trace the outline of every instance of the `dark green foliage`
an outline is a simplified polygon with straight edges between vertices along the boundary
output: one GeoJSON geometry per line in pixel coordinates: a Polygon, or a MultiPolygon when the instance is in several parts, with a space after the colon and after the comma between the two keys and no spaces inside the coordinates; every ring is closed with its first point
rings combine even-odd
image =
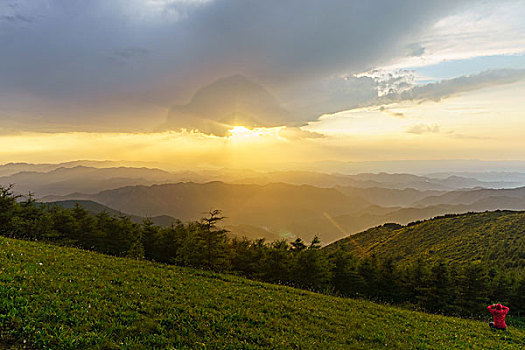
{"type": "Polygon", "coordinates": [[[292,262],[290,258],[290,249],[288,243],[283,240],[273,242],[268,248],[270,249],[265,249],[260,261],[258,275],[262,280],[275,283],[285,283],[290,280],[292,266],[292,262]]]}
{"type": "Polygon", "coordinates": [[[513,290],[509,298],[509,302],[516,307],[515,313],[516,312],[521,316],[525,315],[525,276],[521,276],[515,285],[514,284],[513,290]]]}
{"type": "Polygon", "coordinates": [[[231,241],[230,255],[230,266],[232,270],[240,272],[246,276],[253,278],[258,277],[261,271],[261,264],[264,264],[263,260],[266,255],[266,245],[263,239],[252,241],[245,238],[241,239],[235,238],[231,241]]]}
{"type": "Polygon", "coordinates": [[[291,249],[294,251],[298,252],[303,250],[306,249],[306,245],[305,244],[301,238],[297,238],[295,241],[291,242],[291,249]]]}
{"type": "Polygon", "coordinates": [[[369,256],[374,254],[383,258],[390,257],[401,257],[406,261],[412,262],[418,259],[437,261],[442,259],[448,263],[467,265],[472,262],[479,261],[504,269],[514,269],[521,270],[525,268],[525,212],[500,211],[478,213],[470,213],[458,215],[448,215],[430,220],[418,222],[402,227],[389,224],[377,227],[338,241],[324,248],[332,251],[339,248],[347,250],[359,256],[369,256]]]}
{"type": "Polygon", "coordinates": [[[332,276],[333,286],[341,295],[353,297],[359,296],[365,290],[365,282],[362,276],[357,272],[358,260],[351,254],[342,250],[336,250],[331,256],[332,276]]]}
{"type": "Polygon", "coordinates": [[[202,218],[200,222],[200,229],[198,233],[202,238],[204,248],[205,264],[210,269],[221,270],[226,269],[228,264],[227,257],[227,245],[228,243],[226,234],[228,231],[217,227],[217,223],[224,219],[220,210],[212,210],[207,217],[202,218]]]}
{"type": "Polygon", "coordinates": [[[465,314],[474,314],[479,313],[486,308],[490,300],[489,300],[487,291],[489,288],[489,279],[486,266],[479,263],[471,263],[463,269],[463,274],[460,276],[457,284],[459,288],[457,302],[458,305],[465,314]]]}
{"type": "Polygon", "coordinates": [[[6,236],[10,234],[13,226],[12,221],[14,212],[16,208],[16,202],[17,196],[13,195],[12,190],[12,186],[7,187],[7,188],[0,186],[0,235],[6,236]]]}
{"type": "Polygon", "coordinates": [[[308,247],[303,244],[299,248],[293,249],[292,265],[291,274],[293,283],[298,286],[309,289],[320,290],[328,286],[331,279],[331,267],[327,256],[324,252],[320,250],[319,241],[316,236],[308,247]]]}
{"type": "MultiPolygon", "coordinates": [[[[456,287],[453,283],[448,266],[445,261],[439,261],[432,267],[425,283],[426,288],[420,297],[419,300],[424,309],[434,312],[446,313],[450,313],[451,309],[454,304],[454,292],[456,287]]],[[[486,294],[486,289],[482,289],[482,292],[486,294]]]]}

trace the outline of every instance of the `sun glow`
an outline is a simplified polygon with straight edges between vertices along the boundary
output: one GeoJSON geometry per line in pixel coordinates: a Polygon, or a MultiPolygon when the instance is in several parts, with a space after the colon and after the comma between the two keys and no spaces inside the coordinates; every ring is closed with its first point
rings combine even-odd
{"type": "Polygon", "coordinates": [[[266,137],[273,137],[278,138],[278,135],[280,128],[258,128],[250,129],[244,126],[235,126],[228,130],[228,134],[227,139],[236,142],[254,141],[259,140],[266,137]]]}

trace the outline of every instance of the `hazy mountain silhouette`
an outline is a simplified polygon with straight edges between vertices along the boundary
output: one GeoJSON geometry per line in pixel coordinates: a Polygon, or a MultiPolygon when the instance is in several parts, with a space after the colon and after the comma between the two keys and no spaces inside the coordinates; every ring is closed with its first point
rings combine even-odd
{"type": "Polygon", "coordinates": [[[52,205],[55,204],[62,207],[67,208],[73,208],[77,204],[78,204],[91,213],[96,214],[103,212],[105,212],[112,216],[125,216],[129,217],[132,222],[138,223],[142,223],[148,219],[157,225],[164,227],[168,227],[173,224],[177,222],[177,219],[167,215],[163,215],[151,217],[146,218],[141,216],[127,214],[114,209],[96,202],[88,200],[66,200],[62,201],[48,202],[46,204],[52,205]]]}
{"type": "MultiPolygon", "coordinates": [[[[154,168],[114,167],[109,168],[81,166],[76,162],[59,166],[50,164],[40,165],[23,164],[14,166],[10,164],[0,168],[0,174],[2,170],[9,175],[0,176],[0,185],[6,186],[10,184],[15,184],[15,191],[24,194],[30,191],[38,197],[49,195],[63,195],[74,192],[93,193],[105,190],[134,185],[146,185],[185,182],[199,182],[222,181],[230,183],[263,185],[279,182],[300,185],[304,184],[320,187],[344,186],[349,193],[358,191],[362,194],[374,197],[373,203],[384,206],[407,206],[428,196],[441,194],[445,191],[435,192],[426,192],[418,190],[395,190],[399,188],[443,188],[440,180],[396,174],[361,174],[357,175],[327,174],[303,171],[269,172],[269,173],[246,170],[221,169],[202,171],[186,171],[170,172],[154,168]],[[19,169],[27,169],[19,172],[11,173],[19,169]],[[376,189],[368,191],[369,187],[376,189]],[[384,188],[394,188],[389,190],[384,188]]],[[[472,184],[479,184],[478,180],[473,180],[472,184]]]]}
{"type": "Polygon", "coordinates": [[[139,216],[148,216],[169,215],[185,221],[199,219],[204,216],[208,210],[217,208],[221,209],[226,217],[225,225],[249,225],[273,232],[279,232],[283,236],[300,233],[287,231],[287,227],[291,223],[316,217],[322,219],[326,213],[335,216],[355,212],[370,206],[369,202],[359,197],[345,195],[335,189],[321,188],[305,185],[300,186],[280,183],[261,186],[257,185],[228,184],[220,182],[212,182],[204,184],[186,183],[146,186],[131,186],[89,194],[75,193],[64,197],[51,196],[44,199],[48,201],[74,199],[92,200],[120,211],[139,216]]]}
{"type": "Polygon", "coordinates": [[[163,183],[172,182],[177,179],[180,181],[183,177],[179,176],[175,176],[168,172],[159,169],[122,167],[114,168],[97,168],[81,166],[77,166],[69,168],[61,167],[46,172],[30,171],[24,171],[14,174],[8,176],[0,177],[0,185],[5,185],[14,184],[16,192],[25,194],[30,191],[37,196],[42,196],[52,194],[61,195],[73,192],[98,192],[102,190],[116,188],[130,185],[163,183]]]}
{"type": "MultiPolygon", "coordinates": [[[[452,186],[484,185],[488,186],[495,183],[455,176],[451,177],[433,178],[408,174],[367,173],[354,175],[330,174],[308,171],[261,172],[250,170],[220,169],[207,171],[190,171],[170,172],[158,169],[125,167],[102,168],[98,167],[79,166],[83,161],[66,163],[61,166],[50,164],[8,164],[0,167],[0,171],[10,172],[22,169],[31,170],[0,177],[0,185],[15,184],[15,191],[24,194],[31,190],[39,198],[45,197],[47,201],[68,199],[79,200],[92,200],[121,212],[139,217],[166,215],[185,221],[200,219],[209,209],[222,209],[228,218],[225,223],[236,235],[245,235],[252,238],[265,237],[269,239],[298,236],[309,239],[318,234],[325,243],[370,227],[388,222],[406,223],[445,214],[501,209],[525,210],[525,188],[507,189],[466,189],[449,191],[452,186]],[[219,179],[227,182],[210,182],[219,179]]],[[[106,162],[90,163],[99,166],[106,166],[106,162]]]]}
{"type": "Polygon", "coordinates": [[[94,192],[131,185],[147,185],[167,183],[223,181],[229,183],[256,184],[263,185],[278,182],[301,185],[305,184],[320,187],[330,187],[339,186],[366,189],[377,188],[366,192],[368,196],[374,196],[378,201],[370,200],[376,204],[386,206],[395,205],[406,206],[431,195],[438,195],[451,190],[480,187],[487,188],[505,188],[518,187],[511,181],[498,181],[496,177],[488,178],[492,181],[483,181],[473,178],[454,176],[435,178],[410,174],[364,173],[353,175],[312,171],[278,171],[266,172],[243,169],[203,169],[171,171],[165,171],[139,162],[140,167],[129,165],[124,162],[79,160],[65,163],[51,164],[10,163],[0,166],[0,185],[15,184],[15,190],[19,193],[34,192],[37,196],[54,195],[62,195],[74,192],[94,192]],[[407,190],[403,192],[385,190],[407,190]],[[426,193],[425,191],[440,191],[426,193]],[[408,190],[410,189],[423,193],[408,190]]]}
{"type": "Polygon", "coordinates": [[[60,168],[71,168],[80,166],[85,167],[99,168],[124,167],[142,168],[147,167],[152,168],[154,163],[138,161],[115,161],[105,160],[101,161],[93,160],[76,160],[74,161],[55,163],[41,163],[37,164],[20,162],[16,163],[8,163],[0,165],[0,176],[8,176],[16,174],[20,172],[48,172],[60,168]]]}
{"type": "MultiPolygon", "coordinates": [[[[525,187],[518,187],[520,188],[508,189],[478,189],[454,191],[437,196],[431,196],[416,202],[414,204],[418,206],[424,206],[446,204],[472,204],[479,201],[497,197],[500,202],[504,197],[512,199],[511,203],[522,203],[525,208],[525,187]]],[[[504,208],[508,210],[512,208],[504,208]]]]}
{"type": "MultiPolygon", "coordinates": [[[[127,216],[132,222],[141,223],[148,219],[156,225],[163,227],[168,227],[177,223],[177,219],[168,215],[162,215],[150,217],[146,217],[128,214],[119,211],[91,200],[63,200],[61,201],[47,202],[48,205],[57,205],[66,208],[72,208],[77,204],[78,204],[91,213],[96,214],[103,212],[105,212],[112,216],[127,216]]],[[[227,225],[225,228],[229,230],[229,235],[232,237],[255,239],[264,238],[270,241],[273,241],[282,238],[278,233],[269,231],[256,226],[243,224],[239,225],[227,225]]]]}
{"type": "Polygon", "coordinates": [[[241,232],[234,233],[251,237],[258,237],[262,234],[267,238],[300,236],[307,240],[318,234],[325,244],[372,226],[390,222],[396,222],[402,224],[446,214],[501,209],[525,209],[525,200],[521,198],[522,189],[488,191],[503,191],[514,195],[502,196],[486,196],[465,204],[457,203],[430,205],[418,207],[409,206],[411,202],[419,197],[424,196],[425,192],[412,190],[332,188],[322,188],[306,185],[294,185],[279,183],[264,185],[242,184],[228,184],[220,182],[200,183],[183,183],[147,186],[129,186],[92,194],[74,193],[63,197],[51,196],[44,198],[48,200],[79,199],[92,200],[123,212],[139,216],[149,216],[168,215],[186,221],[200,219],[209,209],[220,208],[227,217],[225,224],[233,229],[242,228],[241,232]],[[385,204],[396,204],[403,204],[386,208],[385,204]],[[398,193],[399,199],[393,199],[398,193]]]}

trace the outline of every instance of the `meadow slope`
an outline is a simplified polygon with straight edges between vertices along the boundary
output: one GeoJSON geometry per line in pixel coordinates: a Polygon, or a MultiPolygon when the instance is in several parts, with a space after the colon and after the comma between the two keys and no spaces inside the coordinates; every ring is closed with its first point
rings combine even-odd
{"type": "Polygon", "coordinates": [[[461,264],[476,261],[485,261],[506,269],[523,269],[525,265],[525,212],[503,211],[472,213],[445,216],[410,224],[405,226],[390,224],[379,226],[345,238],[328,245],[325,249],[333,249],[340,248],[350,251],[359,256],[365,256],[375,255],[383,257],[393,256],[408,261],[420,259],[438,260],[443,259],[450,262],[461,264]]]}
{"type": "Polygon", "coordinates": [[[429,349],[463,349],[467,348],[518,349],[525,345],[525,330],[511,325],[506,333],[491,331],[485,322],[433,315],[357,300],[339,298],[286,287],[256,282],[233,276],[103,255],[71,248],[63,248],[42,243],[0,238],[0,347],[20,348],[24,344],[37,348],[76,349],[80,348],[129,349],[258,349],[279,348],[302,349],[371,349],[378,348],[429,349]]]}

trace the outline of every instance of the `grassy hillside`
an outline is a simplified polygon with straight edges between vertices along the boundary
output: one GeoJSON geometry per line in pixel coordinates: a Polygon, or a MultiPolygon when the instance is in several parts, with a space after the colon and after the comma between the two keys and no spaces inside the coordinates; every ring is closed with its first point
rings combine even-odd
{"type": "Polygon", "coordinates": [[[303,349],[394,348],[442,349],[468,348],[519,349],[525,344],[525,331],[509,322],[509,331],[505,333],[491,331],[485,322],[430,315],[362,301],[332,297],[286,287],[266,284],[226,275],[107,256],[69,248],[61,248],[44,244],[0,238],[0,347],[21,347],[24,343],[39,348],[59,348],[63,349],[94,348],[112,349],[173,348],[200,349],[212,348],[235,349],[299,348],[303,349]]]}
{"type": "Polygon", "coordinates": [[[460,263],[479,260],[486,261],[510,268],[525,268],[525,212],[495,211],[496,212],[470,213],[448,217],[441,217],[402,227],[394,225],[387,225],[373,228],[363,232],[338,241],[328,246],[328,250],[339,247],[354,252],[359,255],[401,256],[408,260],[412,260],[421,257],[433,259],[442,258],[460,263]]]}

